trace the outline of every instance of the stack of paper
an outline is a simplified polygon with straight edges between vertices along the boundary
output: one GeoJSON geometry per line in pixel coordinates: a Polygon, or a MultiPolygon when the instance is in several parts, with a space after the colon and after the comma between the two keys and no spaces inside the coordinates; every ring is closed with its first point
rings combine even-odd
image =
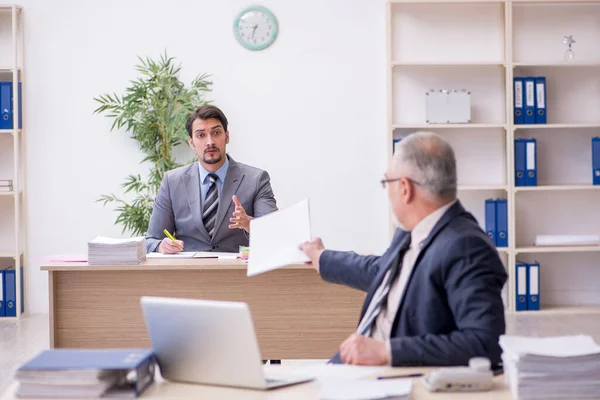
{"type": "Polygon", "coordinates": [[[600,236],[596,235],[537,235],[535,241],[535,246],[585,246],[600,245],[600,236]]]}
{"type": "Polygon", "coordinates": [[[570,336],[541,338],[510,336],[502,336],[499,341],[503,351],[503,361],[506,380],[510,387],[514,398],[519,400],[536,399],[597,398],[600,394],[600,346],[589,336],[576,335],[570,336]]]}
{"type": "Polygon", "coordinates": [[[97,237],[93,240],[88,242],[88,265],[138,264],[146,260],[146,240],[144,236],[137,237],[121,239],[117,239],[102,237],[97,237]]]}

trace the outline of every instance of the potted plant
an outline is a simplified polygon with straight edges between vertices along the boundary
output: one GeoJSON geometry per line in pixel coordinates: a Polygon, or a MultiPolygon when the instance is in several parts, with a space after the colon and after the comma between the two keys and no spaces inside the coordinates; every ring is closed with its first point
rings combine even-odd
{"type": "Polygon", "coordinates": [[[188,135],[185,126],[186,118],[198,107],[209,102],[204,100],[204,94],[209,91],[212,84],[206,74],[199,75],[187,86],[179,80],[180,65],[175,65],[174,58],[167,56],[166,51],[157,62],[149,58],[143,59],[139,57],[140,62],[135,69],[142,75],[131,83],[122,96],[115,94],[105,94],[93,99],[101,105],[93,113],[105,113],[108,118],[114,119],[111,131],[124,129],[138,142],[140,150],[144,155],[141,163],[150,162],[149,175],[144,179],[139,175],[129,175],[121,186],[125,189],[125,193],[134,192],[135,196],[131,202],[118,197],[114,194],[102,195],[97,201],[104,204],[117,203],[115,210],[119,213],[115,223],[123,225],[123,232],[128,231],[135,236],[146,235],[154,200],[165,172],[180,166],[173,156],[173,149],[183,143],[187,143],[188,135]]]}

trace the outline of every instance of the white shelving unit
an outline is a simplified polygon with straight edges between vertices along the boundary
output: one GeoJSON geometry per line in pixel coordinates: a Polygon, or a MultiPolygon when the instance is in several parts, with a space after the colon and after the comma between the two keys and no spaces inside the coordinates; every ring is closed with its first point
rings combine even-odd
{"type": "MultiPolygon", "coordinates": [[[[15,5],[0,5],[0,81],[13,83],[13,129],[0,129],[0,180],[13,180],[13,192],[0,192],[0,266],[1,270],[11,265],[16,270],[16,302],[17,318],[21,317],[22,304],[24,297],[25,280],[23,274],[27,266],[26,251],[25,211],[24,202],[26,193],[25,188],[25,158],[23,140],[25,123],[23,118],[22,126],[19,130],[18,119],[19,112],[24,118],[24,114],[19,108],[22,103],[18,89],[19,81],[23,86],[23,11],[21,6],[15,5]]],[[[4,317],[0,319],[9,319],[15,317],[4,317]]]]}
{"type": "Polygon", "coordinates": [[[516,261],[539,261],[541,265],[541,310],[536,313],[582,312],[600,313],[600,293],[588,283],[600,280],[600,246],[552,247],[533,247],[535,236],[539,234],[600,234],[600,186],[592,186],[591,137],[600,136],[600,34],[600,1],[510,0],[389,0],[387,5],[388,101],[388,157],[392,156],[393,140],[418,130],[434,131],[445,137],[454,148],[458,165],[458,197],[484,228],[484,203],[487,198],[507,198],[509,214],[509,247],[498,250],[509,274],[505,297],[507,311],[515,311],[515,284],[514,273],[516,261]],[[547,125],[515,125],[513,118],[513,79],[517,76],[547,76],[547,125]],[[472,93],[472,124],[426,124],[425,119],[425,92],[432,89],[466,89],[472,93]],[[514,180],[514,138],[533,137],[538,140],[538,187],[516,187],[514,180]],[[575,61],[564,61],[563,36],[574,35],[575,61]]]}

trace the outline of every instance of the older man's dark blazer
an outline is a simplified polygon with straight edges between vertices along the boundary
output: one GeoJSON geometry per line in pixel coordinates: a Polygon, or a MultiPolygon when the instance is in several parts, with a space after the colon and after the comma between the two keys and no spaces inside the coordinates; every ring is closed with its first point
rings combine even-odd
{"type": "MultiPolygon", "coordinates": [[[[498,337],[505,333],[505,319],[501,291],[507,279],[507,274],[493,243],[479,226],[473,216],[457,201],[443,215],[424,242],[401,300],[392,328],[390,340],[393,366],[433,366],[466,365],[471,357],[481,356],[489,358],[494,365],[500,362],[501,350],[498,337]]],[[[380,285],[387,270],[398,261],[400,242],[409,233],[397,229],[389,249],[382,256],[360,256],[353,252],[324,251],[319,259],[320,273],[324,281],[345,285],[368,292],[359,318],[363,316],[375,292],[380,285]]],[[[335,363],[341,363],[338,352],[331,360],[335,363]]]]}

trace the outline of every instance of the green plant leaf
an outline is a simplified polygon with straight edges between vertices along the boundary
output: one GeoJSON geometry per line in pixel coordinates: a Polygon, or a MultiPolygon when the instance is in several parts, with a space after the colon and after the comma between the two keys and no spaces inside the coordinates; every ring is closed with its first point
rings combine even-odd
{"type": "Polygon", "coordinates": [[[145,179],[140,174],[127,176],[121,186],[125,193],[136,193],[135,199],[128,201],[118,198],[113,194],[101,196],[97,201],[106,206],[110,203],[114,203],[117,216],[115,223],[122,225],[123,233],[128,232],[133,236],[144,235],[147,231],[155,196],[166,172],[181,165],[173,157],[173,149],[178,145],[187,143],[188,137],[185,125],[188,115],[202,104],[210,104],[203,96],[212,90],[212,84],[208,74],[200,74],[187,86],[178,78],[183,66],[176,64],[174,57],[170,57],[165,50],[156,61],[148,57],[138,56],[138,64],[133,68],[141,75],[129,81],[122,95],[108,93],[99,95],[93,99],[98,105],[93,114],[102,114],[113,120],[110,131],[125,131],[136,141],[143,156],[140,164],[150,163],[150,168],[145,179]]]}

